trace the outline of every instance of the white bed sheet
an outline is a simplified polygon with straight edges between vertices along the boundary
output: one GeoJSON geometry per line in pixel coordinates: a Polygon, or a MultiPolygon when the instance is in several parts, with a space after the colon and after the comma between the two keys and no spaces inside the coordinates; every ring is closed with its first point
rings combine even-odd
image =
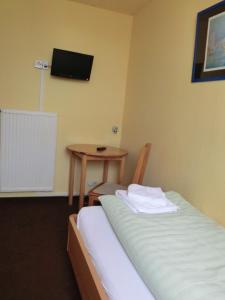
{"type": "Polygon", "coordinates": [[[109,223],[101,206],[94,206],[92,207],[85,207],[81,209],[78,215],[77,224],[79,230],[81,234],[86,247],[91,257],[103,285],[110,300],[156,300],[147,288],[127,256],[117,238],[109,223]]]}

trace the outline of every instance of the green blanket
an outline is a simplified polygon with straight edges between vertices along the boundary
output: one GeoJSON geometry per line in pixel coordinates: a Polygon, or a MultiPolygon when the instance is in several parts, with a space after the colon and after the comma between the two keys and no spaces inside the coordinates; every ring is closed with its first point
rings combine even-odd
{"type": "Polygon", "coordinates": [[[225,228],[219,225],[193,207],[178,194],[174,192],[169,192],[165,194],[171,201],[181,208],[175,213],[170,213],[153,215],[145,214],[135,214],[120,200],[114,196],[102,196],[101,199],[102,206],[117,236],[133,264],[147,286],[157,300],[225,300],[225,228]]]}

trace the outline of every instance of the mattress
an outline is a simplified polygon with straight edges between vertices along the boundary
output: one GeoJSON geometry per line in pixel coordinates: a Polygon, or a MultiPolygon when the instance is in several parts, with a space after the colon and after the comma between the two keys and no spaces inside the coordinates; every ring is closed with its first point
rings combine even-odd
{"type": "Polygon", "coordinates": [[[123,249],[111,227],[101,206],[94,206],[92,207],[85,207],[80,210],[77,221],[77,226],[83,239],[85,245],[91,257],[104,288],[110,300],[135,300],[139,299],[144,300],[155,300],[155,299],[138,274],[123,249]]]}
{"type": "Polygon", "coordinates": [[[218,224],[196,209],[179,194],[171,191],[166,193],[167,198],[180,208],[178,211],[173,213],[151,214],[136,214],[132,212],[124,202],[114,196],[104,196],[100,197],[102,207],[116,235],[142,279],[158,300],[225,300],[225,228],[218,224]]]}

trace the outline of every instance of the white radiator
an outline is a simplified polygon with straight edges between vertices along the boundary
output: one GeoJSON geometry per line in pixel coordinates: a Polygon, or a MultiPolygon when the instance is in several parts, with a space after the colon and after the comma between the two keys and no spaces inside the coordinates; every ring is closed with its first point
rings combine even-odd
{"type": "Polygon", "coordinates": [[[32,112],[1,109],[0,114],[0,192],[33,191],[52,191],[53,189],[56,143],[57,114],[53,113],[32,112]]]}

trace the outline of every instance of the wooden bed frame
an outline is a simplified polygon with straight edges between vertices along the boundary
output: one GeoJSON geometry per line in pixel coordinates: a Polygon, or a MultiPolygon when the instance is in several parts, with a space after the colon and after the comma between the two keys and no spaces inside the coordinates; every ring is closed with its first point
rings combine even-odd
{"type": "Polygon", "coordinates": [[[74,214],[69,217],[69,224],[68,237],[67,250],[80,291],[83,300],[109,300],[109,299],[102,285],[91,258],[85,246],[81,236],[77,228],[76,221],[77,223],[77,215],[74,214]]]}

